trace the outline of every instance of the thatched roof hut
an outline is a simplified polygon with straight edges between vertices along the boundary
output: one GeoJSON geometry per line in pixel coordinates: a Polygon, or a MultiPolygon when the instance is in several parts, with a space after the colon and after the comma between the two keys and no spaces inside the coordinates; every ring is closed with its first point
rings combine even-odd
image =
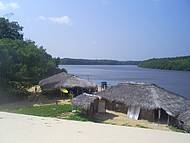
{"type": "Polygon", "coordinates": [[[65,88],[72,88],[76,87],[87,88],[95,88],[96,86],[97,85],[86,80],[80,78],[74,75],[65,73],[66,72],[61,72],[63,73],[56,74],[52,76],[47,78],[40,81],[39,84],[42,88],[44,90],[52,90],[64,87],[65,88]]]}
{"type": "Polygon", "coordinates": [[[181,128],[182,128],[187,131],[190,132],[190,110],[188,110],[178,116],[178,121],[179,119],[180,123],[181,128]]]}
{"type": "Polygon", "coordinates": [[[174,117],[185,111],[190,108],[190,102],[188,101],[183,97],[175,94],[155,85],[155,84],[140,83],[130,82],[125,82],[127,83],[122,83],[112,87],[108,89],[97,93],[97,95],[102,97],[108,100],[109,101],[114,102],[121,103],[127,106],[137,106],[143,109],[149,110],[162,109],[169,115],[174,117]]]}
{"type": "Polygon", "coordinates": [[[181,121],[185,122],[189,122],[190,124],[190,110],[188,110],[178,116],[178,119],[181,121]]]}
{"type": "Polygon", "coordinates": [[[89,108],[91,103],[92,103],[97,99],[101,98],[101,97],[96,95],[84,93],[80,95],[79,95],[74,98],[73,97],[72,103],[73,105],[81,108],[87,110],[89,108]]]}
{"type": "Polygon", "coordinates": [[[87,112],[88,115],[92,115],[98,112],[105,112],[105,102],[102,97],[101,97],[97,95],[84,93],[80,95],[79,95],[72,99],[72,104],[77,107],[78,107],[84,111],[87,112]]]}

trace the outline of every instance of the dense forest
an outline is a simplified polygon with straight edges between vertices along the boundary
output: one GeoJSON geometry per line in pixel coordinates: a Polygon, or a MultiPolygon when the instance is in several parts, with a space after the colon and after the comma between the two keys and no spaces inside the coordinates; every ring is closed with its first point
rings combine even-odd
{"type": "Polygon", "coordinates": [[[2,89],[2,86],[7,87],[7,88],[11,95],[18,95],[18,92],[24,94],[25,92],[25,88],[32,85],[37,84],[41,79],[64,70],[59,69],[58,67],[60,60],[59,58],[54,58],[46,52],[46,50],[41,46],[36,45],[34,41],[28,40],[24,40],[24,36],[22,31],[23,27],[18,24],[18,22],[11,22],[7,19],[3,18],[0,18],[0,85],[2,89]]]}
{"type": "Polygon", "coordinates": [[[185,56],[181,57],[167,58],[156,58],[147,60],[140,62],[139,67],[148,68],[158,69],[173,70],[177,70],[190,71],[190,56],[185,56]]]}
{"type": "Polygon", "coordinates": [[[63,60],[62,58],[60,64],[65,65],[138,65],[139,63],[139,61],[125,61],[109,60],[96,60],[82,59],[78,59],[64,58],[63,60]]]}

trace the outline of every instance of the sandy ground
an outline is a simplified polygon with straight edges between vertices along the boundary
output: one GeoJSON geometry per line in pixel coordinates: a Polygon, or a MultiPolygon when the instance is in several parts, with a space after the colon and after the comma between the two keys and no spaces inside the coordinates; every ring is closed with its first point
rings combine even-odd
{"type": "Polygon", "coordinates": [[[37,117],[33,116],[26,115],[22,115],[10,113],[0,112],[0,143],[62,143],[66,142],[73,143],[106,143],[127,142],[132,143],[190,143],[190,135],[188,134],[179,133],[146,129],[118,126],[111,125],[99,124],[88,122],[79,122],[75,121],[61,120],[54,118],[37,117]]]}
{"type": "Polygon", "coordinates": [[[105,123],[117,125],[136,127],[146,128],[153,129],[162,130],[171,131],[167,125],[165,124],[160,124],[152,122],[150,122],[146,120],[133,120],[128,118],[127,116],[128,115],[123,113],[111,111],[110,110],[106,110],[106,114],[97,114],[96,116],[104,122],[102,123],[105,123]]]}

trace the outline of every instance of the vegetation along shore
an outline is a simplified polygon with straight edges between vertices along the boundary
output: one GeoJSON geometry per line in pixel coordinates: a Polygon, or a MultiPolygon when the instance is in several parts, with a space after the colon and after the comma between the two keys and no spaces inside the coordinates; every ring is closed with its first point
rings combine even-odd
{"type": "Polygon", "coordinates": [[[83,59],[78,59],[64,58],[60,60],[60,64],[63,65],[138,65],[139,67],[146,68],[158,69],[169,70],[177,70],[186,71],[190,71],[190,56],[181,56],[181,57],[163,58],[155,58],[142,61],[126,61],[108,60],[101,60],[95,59],[97,60],[83,59]]]}

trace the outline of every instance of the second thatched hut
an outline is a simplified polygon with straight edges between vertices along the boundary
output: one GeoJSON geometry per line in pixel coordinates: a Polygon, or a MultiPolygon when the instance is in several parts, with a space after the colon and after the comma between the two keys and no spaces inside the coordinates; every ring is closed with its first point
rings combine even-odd
{"type": "Polygon", "coordinates": [[[85,113],[90,116],[92,116],[97,113],[104,113],[106,112],[106,108],[105,103],[106,103],[105,99],[97,95],[84,93],[80,95],[74,98],[73,98],[72,102],[73,106],[78,107],[85,113]]]}
{"type": "Polygon", "coordinates": [[[179,122],[178,127],[187,131],[188,132],[190,132],[190,110],[188,110],[184,112],[179,115],[178,118],[179,122]]]}
{"type": "Polygon", "coordinates": [[[60,91],[60,89],[65,89],[69,91],[71,93],[75,95],[78,95],[84,93],[84,92],[89,93],[93,93],[98,90],[96,84],[90,82],[86,80],[80,78],[74,75],[63,72],[62,73],[56,74],[52,76],[47,78],[40,81],[39,84],[42,89],[42,91],[49,92],[55,91],[58,95],[60,91]]]}

